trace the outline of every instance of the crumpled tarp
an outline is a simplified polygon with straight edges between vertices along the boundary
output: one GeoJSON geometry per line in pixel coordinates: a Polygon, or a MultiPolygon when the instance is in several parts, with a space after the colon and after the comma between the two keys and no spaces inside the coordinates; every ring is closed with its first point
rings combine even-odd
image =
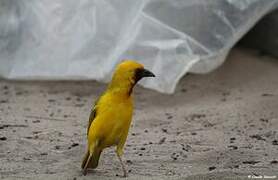
{"type": "Polygon", "coordinates": [[[218,67],[224,60],[231,47],[263,16],[278,6],[277,0],[77,0],[58,0],[54,1],[44,0],[0,0],[0,76],[9,79],[34,79],[59,80],[94,79],[100,81],[108,81],[116,64],[123,59],[135,59],[142,63],[156,74],[156,78],[141,81],[144,86],[166,93],[173,93],[176,85],[181,77],[187,72],[200,73],[206,73],[218,67]]]}

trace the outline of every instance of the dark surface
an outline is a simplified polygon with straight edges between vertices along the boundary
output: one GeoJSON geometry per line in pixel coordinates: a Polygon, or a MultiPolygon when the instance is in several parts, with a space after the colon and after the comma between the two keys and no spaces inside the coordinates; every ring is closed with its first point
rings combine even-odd
{"type": "Polygon", "coordinates": [[[256,24],[242,39],[239,43],[239,45],[246,47],[257,49],[261,51],[261,55],[268,54],[273,56],[278,57],[278,10],[277,10],[267,15],[256,24]]]}

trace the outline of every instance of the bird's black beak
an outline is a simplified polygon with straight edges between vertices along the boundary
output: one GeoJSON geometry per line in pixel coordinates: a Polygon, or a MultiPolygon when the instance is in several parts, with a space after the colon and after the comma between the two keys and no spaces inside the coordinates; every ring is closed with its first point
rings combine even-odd
{"type": "Polygon", "coordinates": [[[135,83],[136,83],[141,79],[145,77],[155,77],[155,75],[150,71],[146,69],[142,68],[143,69],[139,68],[141,69],[137,69],[135,75],[135,83]]]}
{"type": "Polygon", "coordinates": [[[146,69],[142,69],[141,74],[141,78],[146,77],[155,77],[155,75],[150,71],[146,69]]]}

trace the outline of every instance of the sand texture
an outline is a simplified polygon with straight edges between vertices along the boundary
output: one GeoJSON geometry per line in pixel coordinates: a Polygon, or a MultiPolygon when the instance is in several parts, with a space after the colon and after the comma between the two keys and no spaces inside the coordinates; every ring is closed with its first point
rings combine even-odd
{"type": "MultiPolygon", "coordinates": [[[[131,128],[125,150],[124,157],[129,173],[129,179],[209,179],[247,178],[247,175],[278,175],[278,60],[263,55],[257,52],[241,49],[234,49],[225,64],[213,72],[203,75],[188,75],[181,80],[174,95],[167,95],[137,87],[135,91],[136,108],[131,128]]],[[[102,155],[98,168],[94,171],[90,171],[87,176],[81,176],[80,165],[86,146],[86,128],[91,106],[99,94],[105,89],[106,85],[90,81],[78,82],[24,82],[0,80],[0,179],[118,179],[122,173],[119,162],[114,152],[114,148],[107,149],[102,155]]]]}

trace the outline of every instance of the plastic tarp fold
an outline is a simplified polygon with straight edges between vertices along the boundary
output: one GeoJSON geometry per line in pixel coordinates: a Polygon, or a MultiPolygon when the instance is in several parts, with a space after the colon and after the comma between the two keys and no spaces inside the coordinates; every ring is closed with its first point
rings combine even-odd
{"type": "Polygon", "coordinates": [[[92,79],[105,82],[109,80],[116,64],[123,59],[134,59],[142,63],[156,74],[156,78],[142,81],[141,85],[166,93],[173,93],[180,78],[188,72],[197,73],[206,73],[221,65],[232,46],[263,16],[278,6],[278,0],[149,0],[78,0],[58,0],[54,1],[44,0],[37,1],[33,0],[24,1],[20,0],[0,0],[0,77],[12,79],[79,80],[92,79]]]}

